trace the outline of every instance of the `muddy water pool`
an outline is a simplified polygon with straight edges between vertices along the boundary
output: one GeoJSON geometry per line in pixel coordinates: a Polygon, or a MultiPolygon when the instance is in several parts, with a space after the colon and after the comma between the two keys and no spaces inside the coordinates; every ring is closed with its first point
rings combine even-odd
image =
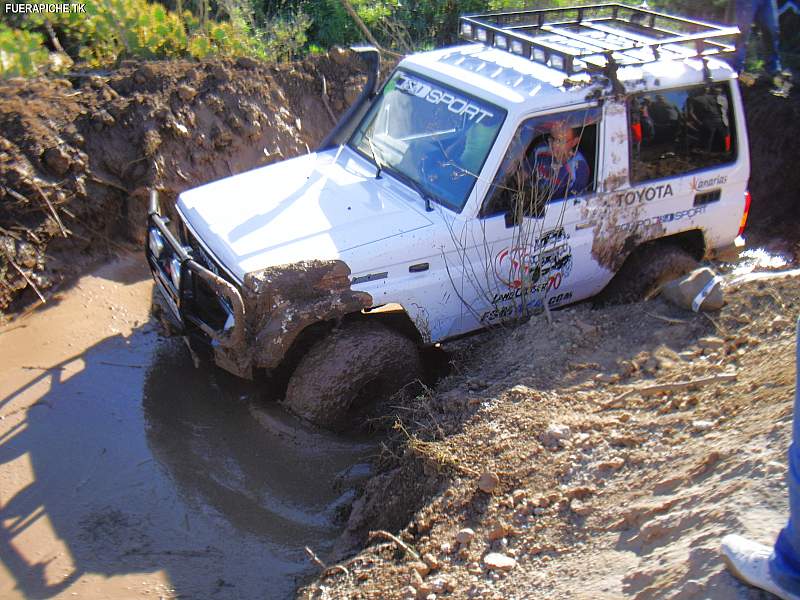
{"type": "Polygon", "coordinates": [[[132,255],[100,269],[39,311],[0,330],[0,598],[287,598],[314,570],[303,551],[307,545],[324,558],[341,530],[341,511],[351,498],[353,479],[367,474],[364,465],[375,450],[371,444],[302,430],[276,406],[262,400],[263,390],[211,368],[196,370],[179,340],[162,339],[148,315],[152,283],[141,258],[132,255]]]}

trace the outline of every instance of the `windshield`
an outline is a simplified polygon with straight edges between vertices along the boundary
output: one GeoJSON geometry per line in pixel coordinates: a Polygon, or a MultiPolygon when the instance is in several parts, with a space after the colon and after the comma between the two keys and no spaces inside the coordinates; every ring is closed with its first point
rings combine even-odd
{"type": "Polygon", "coordinates": [[[463,208],[506,115],[506,111],[463,92],[400,69],[393,75],[348,144],[384,169],[415,187],[423,195],[458,212],[463,208]]]}

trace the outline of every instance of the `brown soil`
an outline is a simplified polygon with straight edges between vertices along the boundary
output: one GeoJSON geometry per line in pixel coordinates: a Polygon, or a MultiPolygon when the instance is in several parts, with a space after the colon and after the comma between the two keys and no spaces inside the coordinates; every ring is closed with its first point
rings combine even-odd
{"type": "Polygon", "coordinates": [[[597,311],[584,306],[554,313],[550,324],[543,316],[519,327],[482,336],[463,349],[455,372],[431,394],[399,413],[394,441],[385,448],[382,474],[371,481],[353,511],[348,528],[349,542],[364,541],[368,530],[389,529],[422,558],[420,562],[384,536],[337,569],[330,569],[299,595],[304,598],[741,598],[761,597],[726,573],[719,555],[719,539],[728,532],[741,532],[769,544],[786,520],[785,454],[790,438],[794,384],[794,323],[800,313],[800,276],[742,284],[727,289],[727,305],[716,315],[686,313],[659,300],[597,311]],[[509,573],[486,565],[491,551],[516,560],[509,573]],[[700,383],[657,392],[651,386],[694,381],[700,383]],[[458,543],[457,534],[465,527],[475,531],[470,543],[458,543]]]}
{"type": "Polygon", "coordinates": [[[69,79],[8,80],[0,83],[0,314],[36,300],[35,287],[41,294],[81,270],[82,264],[127,242],[142,242],[149,187],[159,188],[167,206],[184,189],[309,151],[327,134],[334,122],[323,100],[323,75],[327,82],[328,104],[335,117],[343,111],[360,91],[364,79],[361,62],[350,51],[336,51],[295,63],[270,67],[245,58],[237,61],[123,63],[122,68],[106,74],[76,75],[69,79]]]}
{"type": "MultiPolygon", "coordinates": [[[[789,98],[776,97],[763,87],[741,85],[746,111],[750,148],[751,168],[750,187],[752,202],[748,231],[755,233],[790,239],[795,242],[800,241],[800,172],[796,159],[800,154],[800,139],[796,124],[800,118],[800,94],[797,89],[789,98]]],[[[800,257],[800,243],[794,247],[795,256],[800,257]]]]}

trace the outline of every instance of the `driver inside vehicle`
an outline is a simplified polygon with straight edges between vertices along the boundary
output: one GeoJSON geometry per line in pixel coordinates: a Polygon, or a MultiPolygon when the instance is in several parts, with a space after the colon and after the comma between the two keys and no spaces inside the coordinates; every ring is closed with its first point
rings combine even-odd
{"type": "Polygon", "coordinates": [[[580,137],[574,128],[570,127],[566,121],[556,121],[551,127],[547,141],[534,146],[528,153],[526,159],[526,166],[542,197],[552,200],[578,195],[586,191],[590,182],[590,170],[586,159],[578,148],[580,137]]]}

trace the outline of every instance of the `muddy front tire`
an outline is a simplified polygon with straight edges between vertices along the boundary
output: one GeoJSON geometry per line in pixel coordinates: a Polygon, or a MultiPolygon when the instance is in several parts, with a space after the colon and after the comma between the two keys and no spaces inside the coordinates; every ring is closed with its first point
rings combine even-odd
{"type": "Polygon", "coordinates": [[[356,323],[333,332],[313,346],[300,362],[289,382],[284,403],[293,413],[321,427],[339,431],[361,426],[364,419],[384,413],[391,397],[420,378],[422,372],[419,352],[415,343],[401,334],[377,323],[356,323]]]}
{"type": "Polygon", "coordinates": [[[648,298],[667,282],[690,272],[698,267],[698,261],[687,251],[677,245],[656,242],[644,245],[636,249],[625,261],[614,277],[596,299],[595,304],[599,306],[639,301],[648,298]]]}

